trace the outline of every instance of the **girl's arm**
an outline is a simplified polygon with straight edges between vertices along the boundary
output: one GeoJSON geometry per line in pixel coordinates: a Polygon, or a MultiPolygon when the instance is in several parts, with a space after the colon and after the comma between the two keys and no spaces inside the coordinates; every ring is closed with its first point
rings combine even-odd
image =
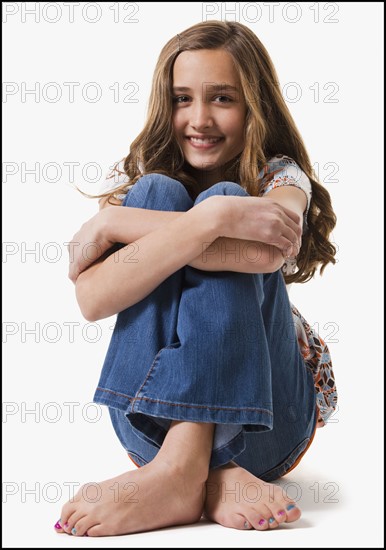
{"type": "MultiPolygon", "coordinates": [[[[213,270],[214,263],[212,258],[217,254],[217,270],[227,270],[226,263],[231,254],[233,258],[232,269],[237,270],[239,258],[253,267],[249,272],[273,272],[281,266],[284,260],[281,250],[288,248],[289,243],[299,239],[301,233],[298,215],[275,202],[255,197],[213,196],[198,204],[186,212],[164,212],[126,207],[104,209],[104,225],[98,222],[100,234],[95,229],[95,216],[76,235],[71,245],[99,242],[101,233],[105,233],[102,248],[104,253],[113,242],[130,242],[127,246],[112,254],[106,259],[102,257],[79,275],[72,275],[70,265],[70,278],[76,282],[76,294],[82,312],[86,319],[93,321],[112,315],[133,305],[148,295],[171,274],[186,265],[199,268],[210,262],[213,270]],[[260,240],[270,244],[263,245],[256,253],[256,240],[260,246],[260,240]],[[214,241],[218,241],[214,250],[205,253],[214,241]],[[254,248],[245,251],[240,247],[247,243],[254,248]],[[229,245],[236,246],[236,250],[230,251],[229,245]],[[88,238],[84,239],[84,234],[97,236],[88,238]],[[223,243],[224,249],[218,248],[218,243],[223,243]]],[[[85,247],[79,245],[77,253],[85,247]]]]}
{"type": "Polygon", "coordinates": [[[213,207],[211,197],[182,214],[175,219],[142,237],[136,239],[128,246],[115,252],[102,261],[95,263],[76,278],[76,295],[81,311],[85,318],[91,322],[113,315],[135,304],[148,295],[169,276],[186,265],[216,239],[222,226],[222,221],[219,209],[213,207]]]}
{"type": "MultiPolygon", "coordinates": [[[[246,273],[260,273],[273,272],[281,268],[287,255],[287,250],[280,251],[276,246],[269,245],[260,241],[254,241],[229,237],[218,237],[209,247],[202,251],[200,255],[187,264],[195,268],[208,271],[230,271],[246,273]]],[[[110,209],[106,200],[102,199],[99,207],[105,211],[99,215],[98,223],[101,231],[110,242],[130,243],[144,236],[165,224],[178,218],[184,212],[156,211],[138,208],[124,207],[110,209]]],[[[287,205],[282,201],[279,193],[277,202],[285,206],[287,205]]],[[[295,205],[290,203],[291,209],[295,205]]],[[[294,210],[300,212],[298,208],[294,210]]]]}
{"type": "MultiPolygon", "coordinates": [[[[277,247],[258,241],[253,241],[228,237],[218,237],[210,246],[201,251],[200,255],[187,264],[197,269],[208,271],[229,271],[247,273],[260,273],[273,272],[281,268],[289,251],[282,251],[277,247]]],[[[108,203],[102,199],[99,206],[105,211],[101,215],[103,227],[109,241],[113,242],[130,243],[144,236],[165,224],[178,218],[184,212],[156,211],[138,208],[123,207],[110,209],[108,203]]],[[[303,191],[292,186],[282,186],[271,191],[261,198],[269,198],[298,214],[302,228],[303,213],[307,205],[307,200],[303,191]]]]}
{"type": "MultiPolygon", "coordinates": [[[[258,241],[253,241],[228,237],[219,237],[212,243],[201,250],[199,255],[191,260],[187,265],[204,271],[229,271],[247,273],[259,273],[274,272],[282,266],[284,261],[283,255],[278,248],[258,241]]],[[[130,207],[116,207],[114,208],[104,208],[100,215],[100,223],[104,233],[110,242],[131,243],[181,216],[184,212],[150,210],[130,207]]]]}

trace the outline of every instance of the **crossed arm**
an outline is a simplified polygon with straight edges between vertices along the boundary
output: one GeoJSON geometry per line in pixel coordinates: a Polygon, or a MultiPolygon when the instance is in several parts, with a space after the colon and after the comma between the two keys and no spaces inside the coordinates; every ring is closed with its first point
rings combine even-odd
{"type": "Polygon", "coordinates": [[[281,268],[288,253],[290,243],[300,242],[302,219],[302,214],[306,207],[306,197],[302,191],[293,187],[283,187],[273,190],[263,198],[250,197],[212,196],[186,212],[156,211],[129,207],[111,206],[101,203],[101,211],[81,228],[73,238],[72,243],[82,245],[93,242],[98,244],[95,261],[87,257],[88,266],[80,255],[81,245],[72,256],[70,266],[70,277],[76,285],[76,295],[82,313],[87,320],[94,321],[113,315],[142,300],[169,276],[186,265],[206,271],[230,271],[248,273],[260,273],[273,272],[281,268]],[[114,252],[113,244],[118,242],[130,244],[114,252]]]}

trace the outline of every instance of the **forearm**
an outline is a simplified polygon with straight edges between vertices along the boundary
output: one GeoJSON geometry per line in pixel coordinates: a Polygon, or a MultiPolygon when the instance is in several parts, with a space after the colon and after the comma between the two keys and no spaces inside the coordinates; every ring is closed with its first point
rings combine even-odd
{"type": "Polygon", "coordinates": [[[168,277],[200,255],[219,235],[220,219],[210,207],[209,198],[187,212],[181,213],[173,220],[160,226],[146,235],[138,238],[126,247],[111,255],[100,264],[92,266],[78,277],[76,284],[76,292],[79,305],[84,316],[92,322],[117,313],[135,304],[147,296],[168,277]]]}
{"type": "MultiPolygon", "coordinates": [[[[274,272],[283,265],[284,259],[279,249],[273,246],[257,241],[250,241],[225,237],[219,237],[208,247],[200,251],[199,255],[186,264],[198,269],[208,271],[228,271],[248,273],[259,273],[274,272]]],[[[112,207],[109,213],[109,224],[108,231],[110,240],[123,243],[131,243],[175,220],[181,216],[184,212],[157,211],[138,208],[124,207],[112,207]]]]}
{"type": "Polygon", "coordinates": [[[196,258],[189,263],[189,265],[198,269],[209,271],[228,271],[244,273],[270,273],[276,271],[281,268],[285,260],[281,252],[277,247],[260,242],[226,237],[219,237],[196,258]]]}

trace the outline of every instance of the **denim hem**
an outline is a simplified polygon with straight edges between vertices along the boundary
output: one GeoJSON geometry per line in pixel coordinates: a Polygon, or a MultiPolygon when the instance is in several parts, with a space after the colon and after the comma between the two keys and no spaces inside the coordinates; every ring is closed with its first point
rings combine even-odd
{"type": "MultiPolygon", "coordinates": [[[[164,428],[157,424],[153,419],[141,414],[133,414],[127,413],[128,420],[139,437],[158,448],[161,447],[167,432],[164,428]]],[[[212,450],[209,468],[212,469],[217,468],[228,463],[234,459],[245,450],[246,444],[243,429],[239,433],[224,445],[222,447],[212,450]]]]}
{"type": "Polygon", "coordinates": [[[166,419],[196,422],[204,422],[222,424],[248,424],[248,431],[265,431],[273,429],[273,416],[272,412],[264,408],[242,407],[225,407],[163,402],[158,400],[152,400],[148,398],[133,398],[105,389],[98,387],[94,395],[94,402],[122,410],[130,417],[139,413],[139,416],[161,417],[166,419]]]}
{"type": "MultiPolygon", "coordinates": [[[[233,460],[241,453],[245,450],[246,444],[243,430],[236,436],[228,444],[218,449],[212,451],[209,467],[209,469],[215,469],[227,464],[233,460]]],[[[142,467],[150,462],[136,452],[126,449],[127,453],[137,466],[142,467]]],[[[158,446],[153,442],[153,446],[158,446]]]]}
{"type": "Polygon", "coordinates": [[[209,468],[214,469],[224,465],[230,462],[236,458],[240,454],[245,450],[246,446],[244,432],[243,430],[238,434],[226,445],[218,449],[214,449],[212,452],[209,468]]]}
{"type": "Polygon", "coordinates": [[[130,404],[133,399],[126,395],[115,391],[98,387],[94,394],[93,402],[111,407],[125,412],[129,408],[130,404]]]}

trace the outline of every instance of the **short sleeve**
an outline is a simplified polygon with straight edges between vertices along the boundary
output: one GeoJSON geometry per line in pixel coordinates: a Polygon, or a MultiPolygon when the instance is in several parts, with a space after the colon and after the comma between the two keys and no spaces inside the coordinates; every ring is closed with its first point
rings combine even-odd
{"type": "MultiPolygon", "coordinates": [[[[125,186],[129,189],[132,185],[129,184],[130,180],[124,170],[124,165],[125,157],[113,164],[112,168],[110,168],[101,187],[101,194],[111,191],[120,187],[125,186]]],[[[123,200],[127,194],[118,194],[117,197],[119,200],[123,200]]]]}
{"type": "Polygon", "coordinates": [[[267,164],[261,172],[260,177],[266,177],[272,173],[274,174],[271,180],[264,185],[259,194],[261,196],[276,188],[287,185],[297,187],[305,193],[307,200],[307,206],[304,214],[303,227],[303,232],[307,231],[307,218],[310,206],[312,191],[311,183],[307,175],[303,172],[295,161],[289,157],[282,155],[277,155],[269,160],[267,164]]]}

